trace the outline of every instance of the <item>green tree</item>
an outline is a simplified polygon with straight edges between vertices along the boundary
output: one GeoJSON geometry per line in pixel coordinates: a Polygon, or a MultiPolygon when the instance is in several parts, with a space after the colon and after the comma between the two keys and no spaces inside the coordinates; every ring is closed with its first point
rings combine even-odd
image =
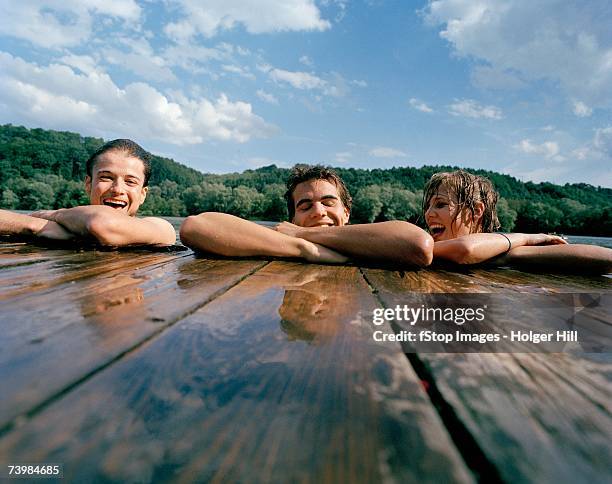
{"type": "Polygon", "coordinates": [[[19,199],[17,195],[10,189],[6,188],[2,193],[1,204],[1,208],[8,209],[16,209],[19,203],[19,199]]]}
{"type": "Polygon", "coordinates": [[[497,213],[500,224],[500,230],[505,232],[509,232],[513,231],[515,224],[517,216],[517,212],[511,208],[507,200],[503,198],[500,198],[497,204],[497,213]]]}

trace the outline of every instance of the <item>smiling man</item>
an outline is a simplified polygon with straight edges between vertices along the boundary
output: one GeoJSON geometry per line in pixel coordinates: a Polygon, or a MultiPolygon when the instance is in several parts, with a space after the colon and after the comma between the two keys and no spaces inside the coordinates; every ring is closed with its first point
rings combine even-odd
{"type": "Polygon", "coordinates": [[[97,150],[87,161],[85,187],[90,200],[90,205],[54,210],[45,210],[26,215],[0,210],[0,234],[31,236],[51,240],[91,239],[103,245],[116,246],[139,245],[169,245],[175,243],[176,235],[171,223],[157,217],[135,218],[136,213],[146,197],[150,172],[150,155],[135,142],[125,139],[118,139],[107,143],[97,150]]]}
{"type": "Polygon", "coordinates": [[[282,222],[273,230],[227,214],[209,212],[187,218],[181,227],[180,233],[182,242],[193,248],[227,256],[268,256],[301,258],[311,262],[346,262],[349,258],[413,266],[426,266],[432,262],[433,241],[430,236],[415,225],[402,221],[393,221],[369,224],[347,225],[350,217],[351,198],[344,183],[333,170],[320,166],[301,166],[294,169],[287,183],[286,201],[291,222],[282,222]]]}

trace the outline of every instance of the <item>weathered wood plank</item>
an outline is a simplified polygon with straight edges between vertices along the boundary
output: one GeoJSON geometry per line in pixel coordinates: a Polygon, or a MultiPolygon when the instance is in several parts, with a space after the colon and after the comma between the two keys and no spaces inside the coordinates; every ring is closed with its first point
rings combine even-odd
{"type": "Polygon", "coordinates": [[[8,321],[29,323],[29,331],[25,330],[18,334],[0,334],[3,350],[0,354],[0,393],[4,396],[0,401],[0,428],[8,426],[19,415],[26,414],[42,403],[164,328],[194,310],[265,264],[261,261],[226,261],[189,258],[171,258],[164,263],[138,270],[136,262],[122,274],[111,272],[101,276],[83,279],[61,291],[57,288],[42,298],[35,296],[25,301],[19,298],[3,302],[2,323],[8,327],[8,321]],[[46,328],[45,323],[53,322],[52,328],[46,328]],[[12,345],[5,343],[10,337],[12,345]]]}
{"type": "MultiPolygon", "coordinates": [[[[433,387],[432,395],[441,395],[439,406],[447,408],[447,412],[457,417],[460,426],[469,432],[488,461],[494,464],[504,480],[538,482],[603,482],[609,480],[609,467],[612,458],[609,445],[612,426],[610,381],[612,373],[612,359],[609,353],[585,357],[579,354],[545,354],[533,353],[511,354],[448,354],[420,353],[411,357],[420,368],[418,373],[433,387]]],[[[423,284],[412,277],[400,277],[398,273],[365,270],[366,276],[388,308],[404,304],[408,290],[423,290],[423,284]]],[[[520,294],[511,292],[494,277],[474,277],[471,284],[445,286],[445,292],[467,292],[472,287],[479,292],[484,288],[488,279],[496,280],[488,292],[503,292],[516,299],[516,308],[521,303],[520,294]]],[[[539,286],[561,292],[572,292],[579,287],[571,277],[567,288],[560,277],[552,288],[546,283],[539,286]]],[[[443,273],[428,276],[443,279],[443,273]]],[[[580,289],[589,288],[588,280],[580,289]]]]}
{"type": "Polygon", "coordinates": [[[66,463],[65,476],[71,480],[247,482],[466,482],[472,479],[398,344],[381,344],[373,341],[371,318],[377,303],[356,267],[332,267],[274,262],[129,354],[97,374],[45,408],[0,439],[0,453],[12,460],[34,462],[50,460],[66,463]]]}
{"type": "Polygon", "coordinates": [[[185,256],[168,254],[147,254],[141,257],[126,253],[125,257],[117,258],[112,257],[105,264],[106,258],[92,251],[58,261],[54,259],[42,274],[29,268],[15,268],[10,271],[21,275],[12,290],[5,290],[0,296],[0,301],[3,301],[3,310],[0,314],[0,325],[3,331],[0,339],[8,349],[0,358],[34,341],[40,341],[92,311],[73,303],[81,300],[94,301],[107,307],[123,303],[122,301],[140,297],[139,289],[133,290],[139,283],[148,280],[148,273],[156,270],[159,266],[185,256]],[[103,296],[111,292],[115,297],[103,296]],[[82,271],[77,270],[82,265],[82,271]]]}
{"type": "MultiPolygon", "coordinates": [[[[60,257],[52,257],[44,263],[33,266],[19,267],[10,267],[0,271],[0,300],[12,298],[21,294],[29,295],[36,291],[45,291],[48,295],[55,291],[57,286],[96,276],[123,272],[142,266],[162,262],[177,257],[184,257],[185,253],[161,253],[151,252],[137,253],[110,251],[87,250],[87,251],[67,253],[60,257]]],[[[46,254],[43,250],[40,254],[46,254]]]]}

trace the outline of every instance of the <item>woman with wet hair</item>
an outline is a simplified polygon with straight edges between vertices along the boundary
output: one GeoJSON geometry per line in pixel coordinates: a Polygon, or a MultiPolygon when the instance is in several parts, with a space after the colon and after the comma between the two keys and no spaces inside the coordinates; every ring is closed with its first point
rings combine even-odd
{"type": "Polygon", "coordinates": [[[473,264],[489,261],[499,264],[517,264],[551,269],[571,271],[605,273],[612,272],[612,249],[592,245],[574,244],[570,245],[562,238],[556,235],[495,232],[500,226],[496,210],[498,195],[490,180],[484,177],[471,174],[462,170],[451,172],[442,172],[433,175],[425,187],[422,207],[425,221],[434,240],[434,261],[444,260],[460,264],[473,264]]]}

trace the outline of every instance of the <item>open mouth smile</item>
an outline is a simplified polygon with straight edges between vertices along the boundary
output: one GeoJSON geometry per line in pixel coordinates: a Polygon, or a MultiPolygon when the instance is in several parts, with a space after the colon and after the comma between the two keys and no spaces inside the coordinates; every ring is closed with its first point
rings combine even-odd
{"type": "Polygon", "coordinates": [[[126,207],[127,207],[128,203],[127,202],[123,200],[113,199],[105,199],[102,201],[104,205],[109,206],[116,209],[122,209],[126,207]]]}
{"type": "Polygon", "coordinates": [[[444,226],[440,224],[432,224],[430,225],[429,226],[429,230],[433,237],[437,237],[441,235],[445,230],[444,226]]]}

